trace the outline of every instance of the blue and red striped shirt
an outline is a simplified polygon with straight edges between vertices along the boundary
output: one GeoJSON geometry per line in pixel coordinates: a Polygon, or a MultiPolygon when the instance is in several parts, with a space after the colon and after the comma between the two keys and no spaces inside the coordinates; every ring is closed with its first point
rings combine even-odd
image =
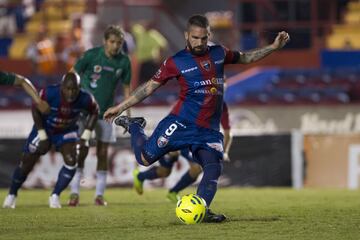
{"type": "Polygon", "coordinates": [[[75,101],[70,103],[66,102],[61,93],[61,89],[60,85],[54,85],[40,91],[40,95],[42,99],[46,101],[50,106],[51,111],[48,115],[43,115],[43,119],[44,127],[46,130],[56,134],[57,133],[61,133],[70,130],[74,130],[78,129],[77,122],[80,116],[80,112],[86,112],[91,115],[99,111],[99,107],[94,98],[91,94],[86,91],[81,89],[78,96],[75,101]]]}
{"type": "Polygon", "coordinates": [[[198,56],[192,55],[190,51],[185,49],[179,52],[165,61],[152,79],[164,85],[169,79],[176,78],[180,85],[181,89],[178,101],[173,108],[171,113],[192,122],[201,127],[219,130],[219,126],[222,113],[223,104],[224,82],[224,64],[233,64],[237,62],[237,58],[235,53],[220,45],[208,46],[208,50],[206,54],[202,56],[198,56]]]}

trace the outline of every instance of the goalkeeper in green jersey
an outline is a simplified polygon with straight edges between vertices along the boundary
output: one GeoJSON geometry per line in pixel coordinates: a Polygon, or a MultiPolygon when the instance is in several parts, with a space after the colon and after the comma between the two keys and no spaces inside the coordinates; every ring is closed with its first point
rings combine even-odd
{"type": "MultiPolygon", "coordinates": [[[[114,95],[117,88],[121,83],[125,99],[130,95],[131,66],[129,57],[121,51],[124,40],[124,32],[119,26],[109,25],[104,33],[103,46],[93,48],[86,51],[83,55],[75,64],[71,71],[76,71],[81,77],[81,86],[93,94],[100,108],[100,114],[95,128],[97,153],[96,193],[95,198],[95,204],[101,206],[107,205],[103,197],[106,186],[106,179],[108,167],[108,148],[109,144],[116,141],[115,133],[112,124],[103,120],[103,115],[106,110],[114,104],[114,95]]],[[[87,151],[83,151],[78,161],[78,168],[71,185],[71,194],[69,202],[69,206],[77,206],[79,203],[79,194],[80,182],[83,173],[84,161],[87,155],[87,151]]],[[[91,132],[86,133],[90,140],[91,132]]]]}

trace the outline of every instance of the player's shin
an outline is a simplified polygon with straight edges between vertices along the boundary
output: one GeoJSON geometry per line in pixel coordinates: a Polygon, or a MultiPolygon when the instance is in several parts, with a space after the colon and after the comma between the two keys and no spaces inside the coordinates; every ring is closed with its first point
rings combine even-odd
{"type": "Polygon", "coordinates": [[[205,200],[207,204],[209,207],[215,195],[217,190],[217,186],[218,178],[220,177],[222,169],[222,164],[220,163],[212,163],[204,166],[203,169],[204,174],[202,179],[198,187],[197,194],[205,200]]]}
{"type": "Polygon", "coordinates": [[[76,172],[73,178],[73,179],[70,184],[71,192],[72,193],[74,193],[79,194],[80,188],[80,182],[82,178],[83,174],[83,168],[78,168],[77,167],[76,172]]]}
{"type": "Polygon", "coordinates": [[[84,163],[89,151],[88,141],[87,144],[82,144],[78,143],[76,147],[77,147],[77,154],[78,152],[77,159],[77,167],[76,172],[70,184],[71,192],[73,194],[77,194],[78,196],[80,189],[80,182],[83,176],[83,173],[84,163]]]}
{"type": "Polygon", "coordinates": [[[103,196],[105,191],[106,185],[107,171],[105,170],[97,170],[96,175],[96,196],[103,196]]]}
{"type": "Polygon", "coordinates": [[[159,178],[158,174],[157,173],[157,168],[159,167],[154,167],[150,168],[150,169],[143,172],[140,172],[138,175],[138,179],[143,182],[145,180],[151,180],[159,178]]]}
{"type": "Polygon", "coordinates": [[[76,166],[77,165],[73,166],[64,165],[61,169],[59,173],[57,182],[53,191],[52,194],[60,195],[63,190],[68,186],[72,179],[75,174],[76,170],[76,166]]]}
{"type": "Polygon", "coordinates": [[[197,178],[193,178],[189,173],[189,171],[185,173],[173,188],[170,189],[169,192],[175,192],[177,193],[189,186],[196,181],[197,178]]]}
{"type": "Polygon", "coordinates": [[[12,180],[9,192],[9,194],[14,195],[16,196],[23,183],[24,183],[27,177],[27,173],[26,175],[19,166],[15,169],[15,170],[13,174],[12,180]]]}

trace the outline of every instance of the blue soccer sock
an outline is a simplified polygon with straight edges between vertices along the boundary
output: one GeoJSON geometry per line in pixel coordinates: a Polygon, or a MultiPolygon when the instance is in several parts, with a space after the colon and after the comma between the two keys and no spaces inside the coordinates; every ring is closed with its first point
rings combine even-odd
{"type": "Polygon", "coordinates": [[[59,196],[64,189],[68,186],[72,179],[75,174],[76,170],[76,166],[73,167],[71,166],[64,165],[61,169],[59,173],[57,182],[53,191],[52,194],[55,194],[59,196]]]}
{"type": "Polygon", "coordinates": [[[197,194],[205,200],[207,204],[209,207],[216,193],[217,189],[217,182],[222,170],[222,165],[219,163],[210,163],[212,164],[208,164],[203,167],[203,177],[198,187],[197,194]]]}
{"type": "Polygon", "coordinates": [[[160,177],[158,176],[157,171],[157,167],[153,167],[148,170],[144,172],[140,172],[138,176],[138,178],[140,181],[156,179],[160,177]]]}
{"type": "Polygon", "coordinates": [[[129,126],[129,131],[131,135],[131,145],[135,155],[136,160],[140,165],[144,165],[144,164],[141,157],[141,153],[144,145],[147,139],[147,137],[144,132],[143,128],[138,124],[136,123],[134,123],[129,126]]]}
{"type": "Polygon", "coordinates": [[[184,174],[174,187],[169,190],[171,192],[175,192],[177,193],[189,186],[193,183],[195,182],[196,178],[192,178],[189,173],[189,171],[184,174]]]}
{"type": "Polygon", "coordinates": [[[12,180],[9,192],[9,194],[17,196],[18,191],[21,187],[22,185],[25,181],[27,177],[28,176],[24,174],[19,166],[15,169],[15,170],[12,177],[12,180]]]}

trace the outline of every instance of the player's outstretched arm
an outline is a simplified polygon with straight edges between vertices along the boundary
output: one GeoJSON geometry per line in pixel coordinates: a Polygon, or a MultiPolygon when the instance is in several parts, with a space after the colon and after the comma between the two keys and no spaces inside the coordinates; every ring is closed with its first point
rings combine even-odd
{"type": "Polygon", "coordinates": [[[276,50],[280,49],[286,45],[286,44],[290,39],[290,37],[288,33],[284,31],[280,32],[279,32],[273,43],[269,45],[262,48],[251,50],[247,52],[240,52],[240,56],[238,64],[239,63],[246,64],[254,62],[259,60],[267,56],[276,50]]]}
{"type": "Polygon", "coordinates": [[[41,113],[46,113],[50,112],[50,108],[47,102],[42,100],[38,94],[38,93],[32,83],[26,78],[20,75],[15,74],[15,80],[14,85],[21,86],[27,94],[29,94],[31,98],[32,98],[36,105],[36,106],[41,113]]]}
{"type": "Polygon", "coordinates": [[[129,108],[134,105],[140,102],[150,95],[158,88],[162,85],[161,84],[151,79],[150,80],[136,88],[127,99],[126,99],[121,103],[115,106],[108,109],[104,114],[104,119],[109,122],[110,122],[114,119],[113,118],[121,114],[121,113],[129,108]]]}

